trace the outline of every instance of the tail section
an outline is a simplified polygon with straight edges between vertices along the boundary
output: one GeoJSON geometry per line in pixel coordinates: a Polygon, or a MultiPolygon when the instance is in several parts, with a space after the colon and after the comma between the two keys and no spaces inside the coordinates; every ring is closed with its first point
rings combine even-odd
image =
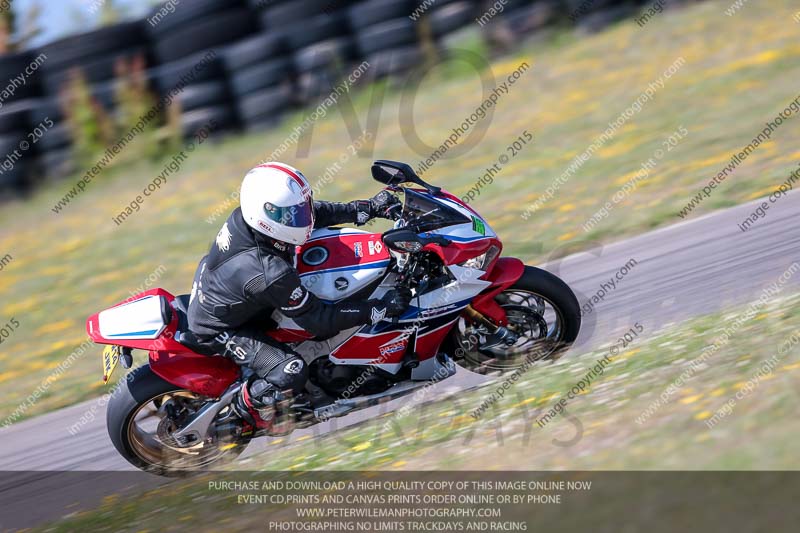
{"type": "Polygon", "coordinates": [[[148,350],[168,350],[176,345],[174,338],[178,323],[178,317],[171,304],[174,299],[173,295],[162,289],[154,289],[142,293],[89,317],[86,326],[89,337],[97,344],[110,344],[148,350]]]}

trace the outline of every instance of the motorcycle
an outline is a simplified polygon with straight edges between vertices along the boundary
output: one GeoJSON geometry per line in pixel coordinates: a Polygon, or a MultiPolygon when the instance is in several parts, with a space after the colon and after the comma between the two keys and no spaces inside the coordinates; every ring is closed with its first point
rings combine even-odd
{"type": "Polygon", "coordinates": [[[146,291],[88,318],[86,331],[95,343],[107,345],[103,353],[104,381],[108,381],[118,364],[131,369],[134,349],[148,352],[148,362],[129,373],[112,394],[107,409],[107,425],[112,444],[125,459],[140,469],[163,475],[184,475],[238,457],[254,437],[283,434],[399,397],[455,374],[457,366],[482,374],[507,372],[532,362],[559,357],[577,338],[581,322],[579,304],[572,290],[556,276],[511,257],[501,257],[502,243],[487,221],[459,198],[420,179],[408,164],[380,160],[371,165],[372,176],[390,192],[404,198],[392,229],[381,234],[350,228],[315,229],[307,243],[296,248],[295,262],[304,286],[324,301],[379,298],[394,287],[407,287],[414,297],[407,312],[394,319],[374,317],[373,324],[352,328],[328,338],[314,338],[276,309],[269,335],[301,354],[310,368],[305,392],[288,400],[281,410],[287,414],[283,423],[268,430],[255,428],[239,417],[230,404],[250,373],[224,357],[203,355],[194,346],[187,325],[188,295],[175,296],[161,288],[146,291]]]}

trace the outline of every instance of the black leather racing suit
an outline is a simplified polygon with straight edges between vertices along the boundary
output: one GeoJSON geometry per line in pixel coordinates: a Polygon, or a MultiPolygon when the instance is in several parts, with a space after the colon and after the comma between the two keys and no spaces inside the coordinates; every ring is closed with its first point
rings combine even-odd
{"type": "MultiPolygon", "coordinates": [[[[324,303],[304,288],[294,267],[294,247],[271,239],[251,229],[242,218],[241,209],[237,208],[225,222],[209,252],[200,262],[194,280],[188,312],[189,328],[201,345],[208,348],[209,352],[223,355],[252,370],[279,390],[303,391],[308,375],[308,369],[302,358],[291,351],[289,347],[270,338],[265,332],[271,321],[270,316],[276,308],[316,337],[327,337],[345,329],[370,322],[373,307],[377,316],[381,316],[382,300],[376,300],[332,304],[324,303]]],[[[369,201],[357,201],[349,203],[314,202],[315,228],[347,223],[365,223],[369,217],[369,201]]]]}

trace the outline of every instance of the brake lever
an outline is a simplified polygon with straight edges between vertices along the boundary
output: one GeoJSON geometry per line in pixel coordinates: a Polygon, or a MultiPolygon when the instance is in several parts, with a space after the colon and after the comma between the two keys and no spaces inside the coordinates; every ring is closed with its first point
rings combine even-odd
{"type": "Polygon", "coordinates": [[[397,222],[402,217],[402,213],[403,209],[402,205],[393,205],[386,213],[388,218],[394,222],[397,222]]]}

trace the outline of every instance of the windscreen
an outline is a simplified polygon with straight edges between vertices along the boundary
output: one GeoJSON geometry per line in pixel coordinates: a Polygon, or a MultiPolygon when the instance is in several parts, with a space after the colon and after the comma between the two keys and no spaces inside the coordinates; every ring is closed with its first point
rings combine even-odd
{"type": "Polygon", "coordinates": [[[471,221],[456,210],[437,201],[426,193],[418,192],[411,189],[404,189],[405,202],[402,217],[407,226],[418,232],[422,232],[453,225],[461,224],[471,221]]]}

